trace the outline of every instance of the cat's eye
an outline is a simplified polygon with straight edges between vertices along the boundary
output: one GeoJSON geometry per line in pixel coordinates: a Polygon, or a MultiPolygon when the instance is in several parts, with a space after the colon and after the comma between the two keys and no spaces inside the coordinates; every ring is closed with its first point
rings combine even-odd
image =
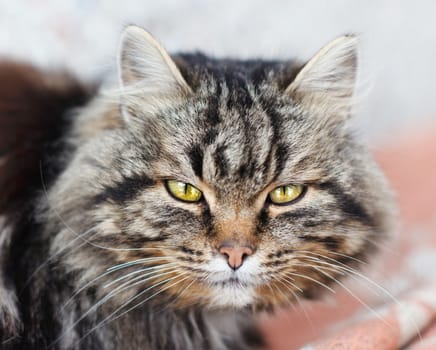
{"type": "Polygon", "coordinates": [[[301,197],[305,191],[305,187],[301,185],[286,185],[284,186],[280,186],[276,188],[269,193],[269,198],[272,203],[280,205],[285,205],[290,203],[301,197]]]}
{"type": "Polygon", "coordinates": [[[202,192],[191,184],[175,180],[166,180],[166,187],[169,193],[174,197],[182,201],[189,202],[199,202],[202,197],[202,192]]]}

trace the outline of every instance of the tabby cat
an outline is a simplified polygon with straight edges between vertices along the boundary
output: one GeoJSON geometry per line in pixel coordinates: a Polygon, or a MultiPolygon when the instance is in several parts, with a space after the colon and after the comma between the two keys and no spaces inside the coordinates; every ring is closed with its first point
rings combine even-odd
{"type": "Polygon", "coordinates": [[[119,86],[88,86],[63,73],[43,73],[28,66],[7,62],[0,64],[0,335],[2,349],[259,349],[267,347],[253,317],[256,312],[278,309],[301,299],[315,298],[332,287],[346,269],[360,266],[388,232],[391,220],[391,196],[384,179],[365,148],[357,142],[348,124],[352,110],[357,61],[357,39],[346,35],[328,44],[304,65],[294,61],[213,59],[199,53],[169,56],[162,46],[143,29],[129,25],[122,34],[118,56],[119,86]]]}

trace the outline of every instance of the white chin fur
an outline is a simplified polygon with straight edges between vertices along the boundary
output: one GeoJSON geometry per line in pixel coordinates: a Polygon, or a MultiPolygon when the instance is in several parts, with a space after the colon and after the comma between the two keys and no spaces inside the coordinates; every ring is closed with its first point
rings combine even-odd
{"type": "Polygon", "coordinates": [[[211,307],[224,308],[232,307],[233,308],[241,308],[250,305],[254,300],[254,288],[245,286],[241,287],[236,285],[230,285],[228,286],[214,286],[212,292],[210,303],[211,307]]]}
{"type": "Polygon", "coordinates": [[[206,282],[209,284],[212,291],[211,300],[211,307],[226,307],[241,308],[246,306],[252,304],[255,298],[255,287],[265,282],[262,277],[260,264],[256,257],[250,257],[246,259],[241,267],[235,271],[230,268],[224,258],[220,256],[216,256],[209,261],[207,268],[209,275],[206,282]]]}

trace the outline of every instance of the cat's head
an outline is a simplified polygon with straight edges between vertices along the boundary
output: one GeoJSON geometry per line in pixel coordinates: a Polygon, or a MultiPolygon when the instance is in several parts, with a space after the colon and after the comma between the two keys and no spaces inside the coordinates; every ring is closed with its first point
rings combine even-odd
{"type": "Polygon", "coordinates": [[[53,249],[72,248],[63,257],[65,265],[73,271],[79,287],[89,283],[102,297],[107,296],[128,308],[143,303],[164,303],[170,307],[181,308],[193,305],[215,308],[240,307],[265,307],[289,304],[299,297],[311,297],[327,289],[351,267],[364,260],[388,230],[391,199],[382,176],[365,150],[355,141],[347,123],[352,110],[357,61],[356,38],[348,36],[338,38],[319,51],[307,64],[298,67],[290,62],[213,60],[201,55],[182,55],[172,58],[148,33],[137,27],[128,27],[122,36],[119,59],[120,81],[119,100],[110,113],[103,107],[111,103],[99,102],[78,118],[77,131],[100,126],[102,118],[111,118],[110,127],[99,131],[84,145],[79,146],[76,156],[49,194],[50,211],[59,231],[53,249]]]}

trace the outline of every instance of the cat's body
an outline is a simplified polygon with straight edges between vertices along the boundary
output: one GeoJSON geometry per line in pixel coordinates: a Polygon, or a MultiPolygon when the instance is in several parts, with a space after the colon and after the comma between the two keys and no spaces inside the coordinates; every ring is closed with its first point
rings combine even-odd
{"type": "MultiPolygon", "coordinates": [[[[340,38],[303,67],[285,62],[215,60],[199,54],[170,57],[148,34],[133,26],[124,33],[120,53],[120,89],[97,95],[75,83],[62,91],[73,100],[63,101],[63,94],[54,95],[52,83],[23,81],[17,90],[44,91],[35,101],[50,102],[61,108],[49,109],[46,103],[34,102],[44,116],[50,115],[41,128],[43,136],[27,131],[32,157],[21,164],[17,157],[9,159],[0,185],[8,195],[0,201],[4,221],[0,223],[0,337],[4,349],[252,349],[264,346],[250,313],[289,304],[297,298],[314,297],[340,277],[343,267],[358,265],[388,231],[390,199],[385,183],[364,149],[358,145],[345,125],[351,110],[356,61],[354,38],[340,38]],[[16,168],[28,163],[28,175],[7,170],[16,168]],[[49,136],[46,131],[50,125],[57,126],[49,136]]],[[[1,124],[12,115],[30,120],[31,112],[0,107],[1,124]]],[[[4,142],[1,146],[20,150],[21,142],[11,146],[4,142]]],[[[31,102],[17,98],[9,104],[31,102]]]]}

